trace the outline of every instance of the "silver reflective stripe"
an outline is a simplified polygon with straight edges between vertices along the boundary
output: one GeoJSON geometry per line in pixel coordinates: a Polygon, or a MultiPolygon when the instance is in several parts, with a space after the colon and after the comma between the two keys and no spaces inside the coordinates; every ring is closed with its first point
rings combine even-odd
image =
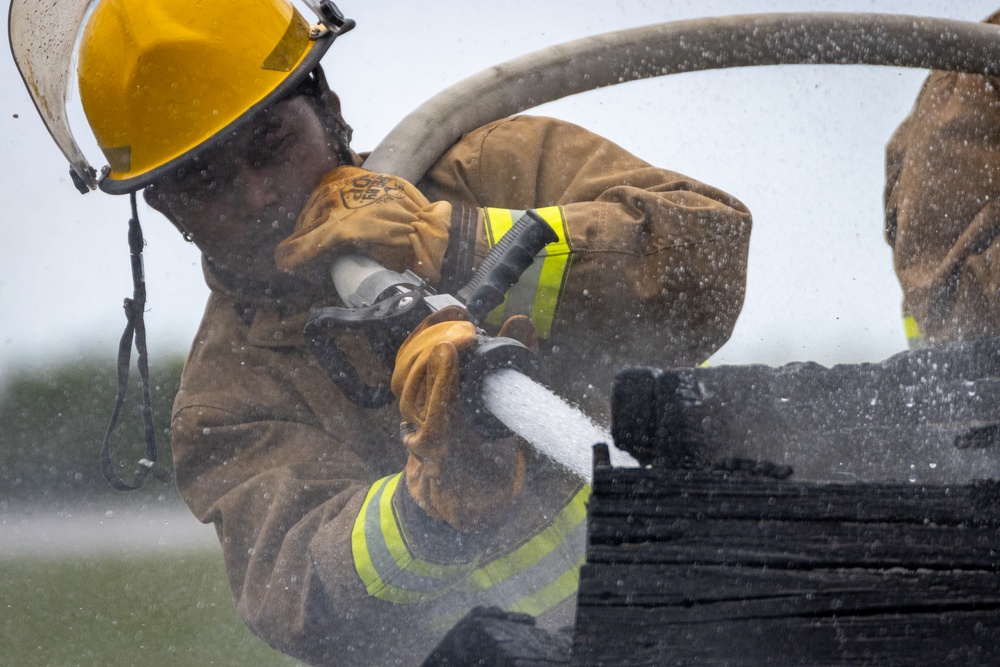
{"type": "Polygon", "coordinates": [[[400,603],[413,603],[431,601],[445,594],[475,567],[475,563],[456,565],[437,564],[414,558],[407,545],[392,504],[392,497],[401,478],[401,473],[379,481],[372,486],[356,521],[352,536],[352,547],[356,569],[370,595],[388,601],[400,603]]]}
{"type": "Polygon", "coordinates": [[[551,521],[510,551],[486,563],[441,564],[416,558],[409,549],[402,529],[392,504],[392,497],[402,478],[401,473],[373,483],[357,518],[352,535],[352,546],[356,570],[370,595],[390,602],[405,604],[436,601],[433,613],[435,626],[451,624],[476,605],[499,606],[512,611],[523,611],[537,615],[555,607],[576,592],[586,542],[586,504],[591,490],[587,485],[576,488],[551,521]]]}
{"type": "Polygon", "coordinates": [[[578,571],[583,559],[586,543],[586,520],[575,526],[569,535],[551,551],[525,570],[498,581],[490,581],[489,574],[483,574],[483,569],[477,570],[461,585],[458,594],[444,597],[436,607],[434,612],[444,622],[455,622],[476,606],[497,606],[509,611],[524,611],[537,615],[561,602],[576,591],[578,583],[578,571]],[[568,591],[562,588],[552,592],[554,599],[542,600],[540,610],[522,609],[522,601],[536,593],[543,590],[562,575],[573,571],[572,585],[568,591]]]}

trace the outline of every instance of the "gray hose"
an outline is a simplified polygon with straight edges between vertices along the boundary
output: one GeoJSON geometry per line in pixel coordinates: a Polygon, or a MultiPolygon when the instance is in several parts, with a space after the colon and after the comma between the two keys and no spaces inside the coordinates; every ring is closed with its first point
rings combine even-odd
{"type": "Polygon", "coordinates": [[[843,13],[781,13],[706,18],[657,24],[602,34],[557,45],[499,64],[464,80],[432,97],[401,121],[374,150],[364,165],[367,169],[396,175],[413,182],[418,181],[436,160],[464,134],[487,123],[569,95],[619,83],[676,73],[733,67],[790,64],[858,64],[937,69],[989,74],[1000,74],[1000,27],[981,23],[901,15],[843,13]]]}

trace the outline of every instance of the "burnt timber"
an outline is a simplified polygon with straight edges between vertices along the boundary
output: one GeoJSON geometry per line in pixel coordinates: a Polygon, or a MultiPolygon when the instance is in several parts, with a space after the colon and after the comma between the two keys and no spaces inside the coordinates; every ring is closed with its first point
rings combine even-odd
{"type": "Polygon", "coordinates": [[[1000,433],[1000,345],[991,340],[903,353],[880,364],[717,367],[668,371],[644,368],[622,370],[615,383],[612,408],[614,441],[648,465],[638,469],[611,468],[604,447],[595,447],[594,483],[588,514],[587,559],[581,571],[577,617],[570,651],[555,635],[548,642],[531,625],[532,642],[547,647],[535,664],[522,654],[508,662],[495,641],[488,664],[651,665],[823,665],[884,667],[1000,664],[1000,466],[997,462],[1000,433]]]}
{"type": "Polygon", "coordinates": [[[948,665],[1000,665],[1000,579],[997,572],[997,552],[1000,548],[1000,487],[992,481],[949,487],[902,484],[839,484],[789,481],[720,471],[632,470],[598,467],[591,501],[587,560],[582,570],[572,664],[585,665],[948,665]]]}
{"type": "Polygon", "coordinates": [[[845,364],[828,368],[812,362],[791,364],[777,368],[751,365],[669,370],[630,368],[618,372],[612,394],[612,432],[615,444],[632,452],[644,462],[669,467],[698,463],[711,466],[727,460],[755,460],[790,466],[798,479],[841,482],[868,482],[913,481],[919,483],[947,484],[997,476],[1000,462],[1000,339],[984,339],[962,344],[934,347],[898,354],[881,363],[845,364]]]}

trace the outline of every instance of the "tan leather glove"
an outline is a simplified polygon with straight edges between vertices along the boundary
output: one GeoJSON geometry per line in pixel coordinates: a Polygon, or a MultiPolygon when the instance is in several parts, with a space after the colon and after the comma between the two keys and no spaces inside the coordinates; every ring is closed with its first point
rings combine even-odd
{"type": "Polygon", "coordinates": [[[447,248],[452,206],[446,201],[431,203],[413,185],[402,179],[344,164],[328,173],[314,191],[298,218],[293,233],[279,244],[275,252],[276,265],[282,270],[296,272],[317,281],[324,275],[325,259],[338,252],[356,252],[372,258],[386,267],[400,272],[408,269],[435,286],[440,278],[441,261],[447,248]]]}
{"type": "MultiPolygon", "coordinates": [[[[465,426],[459,392],[459,362],[462,355],[472,350],[477,342],[476,330],[463,307],[450,306],[428,316],[410,335],[398,351],[391,384],[392,390],[399,399],[403,442],[410,454],[404,476],[411,496],[428,515],[462,532],[481,530],[496,524],[521,492],[525,474],[525,459],[516,438],[489,441],[465,426]]],[[[519,315],[501,329],[501,335],[524,336],[523,343],[531,344],[535,332],[529,319],[519,315]]]]}

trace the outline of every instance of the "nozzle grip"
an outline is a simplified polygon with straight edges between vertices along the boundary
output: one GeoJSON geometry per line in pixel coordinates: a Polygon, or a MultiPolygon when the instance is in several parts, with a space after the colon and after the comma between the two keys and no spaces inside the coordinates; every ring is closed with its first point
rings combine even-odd
{"type": "Polygon", "coordinates": [[[478,268],[469,283],[458,291],[457,298],[465,304],[473,322],[479,324],[488,313],[503,302],[505,293],[516,283],[521,275],[532,263],[536,254],[548,244],[559,240],[558,236],[545,220],[532,210],[528,210],[494,246],[478,268]]]}

